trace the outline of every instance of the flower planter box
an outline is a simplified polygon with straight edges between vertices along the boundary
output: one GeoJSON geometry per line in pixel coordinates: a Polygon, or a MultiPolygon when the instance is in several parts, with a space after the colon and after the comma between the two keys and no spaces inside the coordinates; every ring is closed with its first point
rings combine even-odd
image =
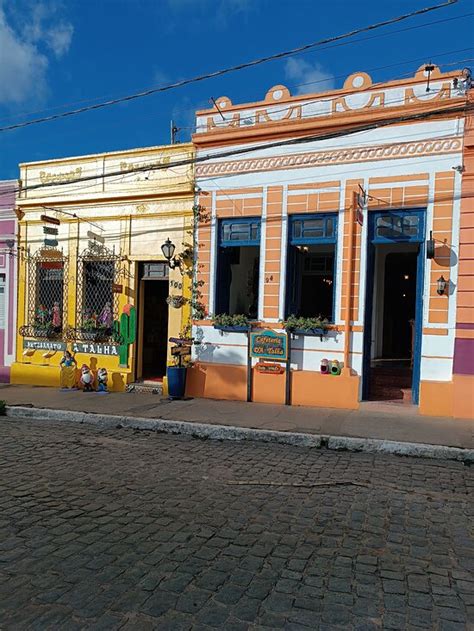
{"type": "Polygon", "coordinates": [[[221,331],[228,332],[246,332],[250,329],[249,328],[248,326],[239,326],[221,325],[213,324],[214,328],[221,331]]]}
{"type": "Polygon", "coordinates": [[[295,329],[290,331],[294,335],[314,337],[320,337],[322,341],[324,336],[326,336],[328,331],[326,329],[318,328],[311,329],[295,329]]]}

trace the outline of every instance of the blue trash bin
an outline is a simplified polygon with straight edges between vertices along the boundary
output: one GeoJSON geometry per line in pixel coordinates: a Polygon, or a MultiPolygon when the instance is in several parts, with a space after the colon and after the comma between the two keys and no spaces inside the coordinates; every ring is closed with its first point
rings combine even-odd
{"type": "Polygon", "coordinates": [[[183,398],[185,393],[186,375],[186,367],[168,366],[167,369],[168,389],[168,393],[170,398],[183,398]]]}

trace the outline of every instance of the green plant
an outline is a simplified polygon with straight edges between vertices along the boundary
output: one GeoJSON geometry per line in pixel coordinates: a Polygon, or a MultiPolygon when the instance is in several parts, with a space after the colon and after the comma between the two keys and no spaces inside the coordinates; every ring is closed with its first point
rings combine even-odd
{"type": "Polygon", "coordinates": [[[6,401],[4,400],[0,400],[0,416],[6,416],[6,401]]]}
{"type": "Polygon", "coordinates": [[[246,315],[240,314],[233,315],[225,314],[219,314],[214,316],[214,325],[220,326],[233,327],[249,327],[249,319],[246,315]]]}
{"type": "Polygon", "coordinates": [[[328,330],[329,321],[321,316],[315,317],[299,317],[294,315],[290,315],[283,323],[284,329],[290,331],[299,330],[306,331],[310,331],[314,329],[321,329],[324,331],[328,330]]]}
{"type": "Polygon", "coordinates": [[[119,353],[119,365],[122,367],[128,367],[129,345],[135,342],[136,336],[136,311],[135,307],[130,307],[129,314],[123,312],[120,318],[120,322],[114,320],[114,331],[120,340],[119,353]]]}

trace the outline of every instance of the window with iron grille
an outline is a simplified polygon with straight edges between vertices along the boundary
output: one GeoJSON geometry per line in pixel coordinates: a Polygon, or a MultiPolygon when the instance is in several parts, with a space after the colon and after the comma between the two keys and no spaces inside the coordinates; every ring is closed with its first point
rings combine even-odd
{"type": "Polygon", "coordinates": [[[67,278],[68,260],[59,250],[45,249],[27,258],[27,296],[28,294],[26,326],[22,328],[21,334],[29,336],[48,338],[57,338],[62,336],[67,318],[67,278]]]}
{"type": "Polygon", "coordinates": [[[112,251],[103,246],[93,244],[78,258],[77,289],[78,300],[76,328],[78,337],[82,339],[95,340],[111,337],[113,333],[113,322],[118,319],[118,294],[114,292],[114,284],[118,284],[119,268],[119,257],[112,251]]]}

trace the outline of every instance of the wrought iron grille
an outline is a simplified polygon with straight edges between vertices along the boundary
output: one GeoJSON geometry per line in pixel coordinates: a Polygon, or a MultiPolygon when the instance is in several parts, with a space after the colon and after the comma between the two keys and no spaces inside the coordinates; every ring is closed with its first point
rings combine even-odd
{"type": "Polygon", "coordinates": [[[20,334],[31,337],[53,339],[61,338],[66,328],[67,314],[68,259],[61,251],[44,249],[27,258],[27,310],[26,325],[20,328],[20,334]]]}
{"type": "Polygon", "coordinates": [[[95,242],[90,242],[88,247],[78,258],[77,283],[76,335],[78,339],[90,341],[103,341],[114,338],[114,321],[118,320],[119,298],[118,292],[114,291],[114,285],[118,284],[120,276],[120,257],[113,251],[95,242]]]}

